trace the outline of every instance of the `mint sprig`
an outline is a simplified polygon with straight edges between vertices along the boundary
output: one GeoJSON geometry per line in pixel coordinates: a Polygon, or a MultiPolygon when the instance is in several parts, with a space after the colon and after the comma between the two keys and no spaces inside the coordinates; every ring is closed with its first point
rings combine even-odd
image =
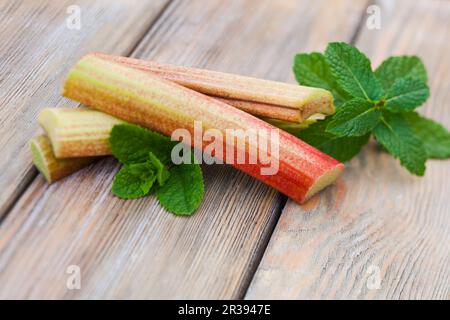
{"type": "Polygon", "coordinates": [[[181,164],[171,169],[169,178],[165,184],[156,190],[156,196],[163,207],[170,212],[174,212],[178,215],[191,215],[198,207],[203,199],[204,187],[202,175],[202,172],[199,165],[181,164]]]}
{"type": "Polygon", "coordinates": [[[339,106],[345,101],[349,99],[349,95],[338,85],[332,74],[328,63],[323,55],[317,52],[314,52],[309,54],[303,53],[296,55],[294,59],[294,73],[298,82],[303,85],[322,88],[332,92],[335,100],[335,104],[339,106]]]}
{"type": "Polygon", "coordinates": [[[327,131],[338,136],[359,136],[367,134],[375,128],[379,122],[381,117],[381,113],[380,109],[375,107],[371,102],[358,98],[354,98],[344,103],[344,105],[339,109],[330,122],[327,127],[327,131]]]}
{"type": "Polygon", "coordinates": [[[432,159],[445,159],[450,157],[450,134],[448,130],[440,124],[431,119],[422,116],[416,112],[408,112],[402,114],[404,118],[413,131],[415,136],[421,140],[427,153],[427,158],[432,159]]]}
{"type": "Polygon", "coordinates": [[[404,118],[402,114],[398,114],[385,111],[383,113],[383,117],[380,123],[373,132],[375,139],[389,151],[394,157],[399,159],[402,165],[408,169],[412,173],[419,176],[425,175],[425,163],[427,156],[423,144],[420,139],[415,136],[407,122],[404,118]]]}
{"type": "Polygon", "coordinates": [[[400,56],[387,58],[376,70],[372,71],[370,60],[356,48],[347,43],[329,43],[324,55],[316,52],[308,54],[304,53],[296,55],[293,69],[297,80],[301,85],[320,87],[331,91],[335,98],[337,110],[335,114],[313,124],[296,134],[299,138],[341,161],[347,161],[356,155],[372,136],[392,155],[413,174],[421,176],[425,173],[425,163],[428,158],[450,158],[450,132],[441,125],[412,111],[424,103],[429,96],[426,69],[420,58],[413,56],[400,56]]]}
{"type": "Polygon", "coordinates": [[[170,176],[170,173],[166,166],[151,152],[149,152],[149,162],[155,171],[155,176],[157,181],[160,186],[163,186],[170,176]]]}
{"type": "Polygon", "coordinates": [[[148,163],[139,163],[133,164],[124,165],[121,169],[116,175],[113,183],[112,192],[119,197],[125,199],[132,199],[142,197],[148,194],[156,179],[156,176],[152,166],[148,163]]]}
{"type": "Polygon", "coordinates": [[[383,61],[377,68],[374,72],[376,77],[379,79],[385,91],[386,91],[393,85],[396,80],[400,78],[409,77],[417,79],[421,81],[426,84],[428,80],[426,69],[420,58],[413,56],[393,56],[383,61]]]}
{"type": "Polygon", "coordinates": [[[406,77],[397,79],[393,84],[387,91],[384,103],[384,107],[389,110],[393,112],[403,112],[417,108],[425,102],[429,96],[429,90],[427,85],[423,82],[421,80],[410,77],[406,77]]]}
{"type": "Polygon", "coordinates": [[[354,137],[338,136],[326,131],[328,125],[334,117],[328,117],[324,120],[318,121],[305,129],[300,131],[297,135],[300,139],[306,142],[327,154],[343,162],[350,160],[359,153],[361,149],[369,140],[370,134],[362,135],[364,136],[354,137]]]}
{"type": "Polygon", "coordinates": [[[202,172],[200,166],[196,163],[175,165],[171,161],[171,151],[176,142],[171,141],[168,137],[136,125],[128,124],[120,124],[113,127],[109,140],[113,155],[124,165],[116,175],[113,183],[112,192],[117,196],[124,199],[132,199],[146,196],[154,191],[162,206],[168,211],[178,215],[192,215],[199,206],[203,197],[204,190],[202,172]]]}
{"type": "Polygon", "coordinates": [[[330,43],[327,47],[325,53],[325,57],[330,66],[331,74],[336,80],[336,81],[351,97],[364,99],[368,101],[377,101],[384,95],[384,91],[379,80],[375,76],[372,71],[370,60],[355,47],[342,43],[330,43]]]}
{"type": "Polygon", "coordinates": [[[170,157],[171,151],[176,142],[171,141],[170,138],[137,125],[125,124],[120,124],[113,127],[111,131],[109,140],[113,155],[123,164],[140,163],[147,161],[149,157],[149,152],[151,152],[165,164],[170,163],[170,157]]]}

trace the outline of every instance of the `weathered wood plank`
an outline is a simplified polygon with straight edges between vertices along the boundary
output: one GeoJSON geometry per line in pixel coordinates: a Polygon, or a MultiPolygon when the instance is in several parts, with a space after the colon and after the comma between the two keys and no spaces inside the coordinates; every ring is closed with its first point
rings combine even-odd
{"type": "MultiPolygon", "coordinates": [[[[450,163],[446,161],[432,161],[427,164],[427,172],[425,178],[416,178],[407,173],[398,163],[371,143],[360,156],[349,163],[346,173],[334,188],[330,188],[301,207],[289,201],[283,211],[262,261],[245,297],[250,299],[267,298],[309,299],[328,298],[373,298],[388,299],[449,298],[450,282],[450,210],[448,196],[450,188],[450,163]],[[377,290],[377,270],[381,284],[377,290]]],[[[450,115],[448,111],[450,70],[450,3],[438,1],[384,1],[380,3],[382,21],[381,30],[369,30],[364,26],[356,44],[371,57],[377,66],[388,55],[417,54],[423,58],[429,72],[431,91],[431,98],[423,110],[425,114],[439,120],[450,128],[450,115]]]]}
{"type": "MultiPolygon", "coordinates": [[[[112,196],[109,191],[117,165],[111,158],[52,186],[47,186],[40,177],[30,187],[1,226],[3,235],[0,243],[1,297],[78,298],[228,298],[242,297],[277,217],[281,198],[278,193],[253,179],[226,166],[205,166],[206,194],[202,206],[195,215],[187,219],[173,216],[163,211],[153,197],[130,201],[122,201],[112,196]],[[81,289],[71,291],[66,288],[66,268],[71,264],[80,266],[82,279],[81,289]]],[[[179,1],[169,6],[133,56],[167,62],[202,67],[281,80],[292,79],[290,68],[294,53],[300,50],[322,49],[329,39],[348,39],[357,25],[363,4],[356,4],[351,1],[313,1],[179,1]]]]}
{"type": "Polygon", "coordinates": [[[37,131],[38,126],[35,120],[38,112],[44,107],[76,104],[60,97],[60,92],[62,80],[68,70],[79,57],[88,52],[98,50],[110,51],[119,54],[128,54],[147,31],[153,20],[168,1],[168,0],[97,2],[80,0],[76,1],[0,1],[0,106],[0,143],[2,150],[0,157],[0,190],[0,218],[37,172],[32,168],[27,142],[37,131]],[[74,6],[79,6],[80,29],[76,29],[76,24],[74,6]]]}

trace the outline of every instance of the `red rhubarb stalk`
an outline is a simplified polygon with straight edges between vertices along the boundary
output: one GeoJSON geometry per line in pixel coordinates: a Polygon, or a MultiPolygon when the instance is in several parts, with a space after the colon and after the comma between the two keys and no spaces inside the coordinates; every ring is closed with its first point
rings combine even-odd
{"type": "Polygon", "coordinates": [[[292,122],[302,122],[315,113],[321,113],[327,115],[334,113],[333,95],[327,90],[261,79],[214,71],[160,63],[125,57],[96,53],[95,55],[105,60],[117,62],[142,71],[154,73],[167,80],[175,82],[190,89],[221,99],[226,103],[257,116],[292,122]]]}

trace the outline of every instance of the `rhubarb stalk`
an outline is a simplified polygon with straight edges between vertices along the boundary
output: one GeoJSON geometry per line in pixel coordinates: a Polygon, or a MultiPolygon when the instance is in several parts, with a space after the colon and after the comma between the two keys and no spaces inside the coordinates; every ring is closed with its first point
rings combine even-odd
{"type": "MultiPolygon", "coordinates": [[[[227,130],[232,129],[271,131],[276,128],[249,114],[219,101],[164,79],[152,73],[134,69],[121,64],[99,58],[93,55],[88,55],[81,59],[70,71],[64,84],[63,95],[122,119],[160,132],[170,136],[174,130],[182,128],[189,132],[195,137],[194,131],[195,121],[201,121],[204,129],[214,128],[219,130],[225,138],[227,130]]],[[[272,175],[264,175],[260,172],[261,164],[241,164],[234,161],[233,166],[266,183],[298,202],[302,202],[334,181],[344,168],[343,164],[287,133],[279,129],[279,155],[271,154],[272,158],[276,155],[279,166],[277,173],[272,175]]],[[[224,139],[223,143],[227,146],[234,146],[234,142],[224,139]]],[[[209,144],[204,141],[200,148],[204,149],[209,144]]],[[[261,147],[261,143],[256,146],[257,151],[261,147]]],[[[269,146],[274,141],[266,141],[269,146]]]]}
{"type": "Polygon", "coordinates": [[[172,81],[191,89],[221,99],[226,103],[254,115],[292,122],[302,122],[313,114],[320,113],[327,115],[334,113],[333,97],[330,92],[323,89],[296,85],[207,70],[159,63],[152,61],[147,61],[125,57],[115,56],[99,53],[94,53],[98,57],[110,61],[117,62],[142,71],[154,73],[167,80],[172,81]]]}
{"type": "Polygon", "coordinates": [[[29,143],[31,151],[33,162],[38,169],[44,176],[47,181],[51,183],[71,174],[92,163],[98,159],[97,157],[81,158],[57,159],[54,155],[50,141],[47,136],[41,135],[31,139],[29,143]]]}

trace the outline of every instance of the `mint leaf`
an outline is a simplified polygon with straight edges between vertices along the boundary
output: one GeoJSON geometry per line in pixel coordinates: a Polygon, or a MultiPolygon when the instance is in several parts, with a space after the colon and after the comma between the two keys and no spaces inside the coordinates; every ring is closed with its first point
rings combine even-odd
{"type": "Polygon", "coordinates": [[[127,199],[132,199],[142,197],[148,194],[156,178],[156,176],[151,165],[147,161],[147,163],[132,164],[124,165],[121,169],[116,175],[113,182],[112,192],[120,198],[127,199]]]}
{"type": "Polygon", "coordinates": [[[317,52],[308,53],[297,54],[294,59],[294,64],[293,69],[295,77],[299,84],[307,86],[322,88],[332,92],[335,100],[335,104],[339,106],[346,100],[349,99],[348,94],[340,88],[332,74],[329,66],[323,54],[317,52]]]}
{"type": "Polygon", "coordinates": [[[123,164],[140,163],[147,161],[148,159],[149,152],[152,152],[164,164],[168,164],[170,161],[171,151],[173,147],[177,142],[173,142],[167,137],[160,134],[136,125],[128,124],[120,124],[114,126],[111,132],[109,140],[113,155],[123,164]]]}
{"type": "Polygon", "coordinates": [[[332,118],[326,129],[327,131],[339,136],[361,136],[368,133],[379,123],[382,112],[371,103],[365,100],[359,98],[355,98],[346,102],[337,112],[332,118]]]}
{"type": "Polygon", "coordinates": [[[415,112],[409,112],[402,115],[408,123],[415,135],[417,137],[421,140],[425,148],[428,158],[445,159],[450,157],[450,132],[440,124],[432,120],[422,116],[415,112]]]}
{"type": "Polygon", "coordinates": [[[409,77],[404,78],[399,78],[395,80],[395,81],[388,91],[386,96],[385,105],[384,103],[385,108],[393,112],[400,112],[409,111],[419,106],[425,102],[429,96],[429,91],[428,87],[425,83],[420,80],[409,77]]]}
{"type": "Polygon", "coordinates": [[[373,132],[375,137],[378,142],[385,147],[390,154],[399,159],[401,164],[405,167],[412,173],[419,176],[423,176],[425,172],[425,163],[427,156],[424,146],[420,140],[414,134],[402,114],[391,113],[387,111],[384,111],[382,120],[373,132]]]}
{"type": "Polygon", "coordinates": [[[411,77],[420,80],[426,84],[427,82],[427,74],[426,69],[424,65],[420,59],[416,56],[395,56],[387,59],[383,61],[379,67],[375,71],[375,75],[380,81],[383,87],[386,91],[391,87],[398,78],[411,77]]]}
{"type": "Polygon", "coordinates": [[[343,42],[337,43],[335,42],[328,45],[325,52],[325,56],[330,66],[331,71],[337,82],[345,91],[353,97],[361,98],[370,101],[377,101],[384,95],[384,91],[379,81],[372,72],[370,60],[356,48],[343,42]]]}
{"type": "Polygon", "coordinates": [[[297,137],[327,154],[342,162],[346,162],[358,154],[363,146],[367,143],[370,136],[370,133],[359,137],[340,137],[326,131],[327,126],[331,121],[333,117],[328,117],[327,119],[319,121],[311,125],[306,129],[301,131],[297,136],[297,137]]]}
{"type": "Polygon", "coordinates": [[[170,174],[165,165],[151,152],[149,152],[149,161],[152,166],[155,170],[156,174],[156,181],[157,179],[159,185],[162,186],[166,181],[169,178],[170,174]]]}
{"type": "Polygon", "coordinates": [[[191,215],[199,206],[203,198],[204,188],[202,173],[200,166],[197,164],[181,164],[173,167],[170,171],[170,176],[163,186],[162,186],[156,190],[156,195],[162,206],[168,211],[178,215],[191,215]]]}
{"type": "Polygon", "coordinates": [[[336,137],[328,141],[319,147],[318,149],[325,153],[342,162],[346,162],[350,160],[358,154],[361,150],[364,145],[366,145],[370,137],[370,134],[366,134],[366,135],[358,137],[336,137]]]}

